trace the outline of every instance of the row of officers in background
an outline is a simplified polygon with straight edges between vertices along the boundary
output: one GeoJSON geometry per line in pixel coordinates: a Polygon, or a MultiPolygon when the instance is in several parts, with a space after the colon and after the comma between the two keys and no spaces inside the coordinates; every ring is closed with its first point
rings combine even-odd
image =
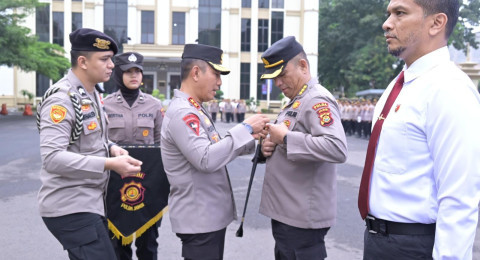
{"type": "Polygon", "coordinates": [[[216,122],[217,116],[219,113],[221,122],[225,122],[227,123],[234,122],[241,123],[245,118],[245,114],[247,111],[247,106],[244,99],[237,100],[235,99],[232,100],[228,99],[217,100],[216,99],[209,101],[206,107],[212,118],[213,122],[216,122]]]}
{"type": "Polygon", "coordinates": [[[373,116],[374,110],[377,100],[375,99],[339,99],[337,101],[341,114],[341,118],[344,129],[347,136],[354,135],[368,139],[371,133],[373,116]]]}

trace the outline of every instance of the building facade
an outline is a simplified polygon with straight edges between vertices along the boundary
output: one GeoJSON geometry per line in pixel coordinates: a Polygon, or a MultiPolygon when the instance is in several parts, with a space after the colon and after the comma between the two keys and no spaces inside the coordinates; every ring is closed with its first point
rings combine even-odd
{"type": "MultiPolygon", "coordinates": [[[[25,24],[38,36],[40,41],[48,41],[63,46],[69,59],[70,48],[69,33],[78,28],[92,28],[105,32],[116,40],[120,48],[119,52],[135,51],[144,55],[144,87],[147,94],[157,89],[168,99],[172,97],[173,90],[180,87],[180,61],[184,45],[190,43],[198,43],[216,46],[224,50],[223,64],[231,69],[232,73],[222,77],[224,98],[239,99],[278,100],[280,91],[270,83],[259,79],[264,69],[260,56],[272,44],[283,37],[293,35],[303,45],[310,63],[312,76],[317,76],[318,44],[318,0],[301,0],[295,1],[273,0],[65,0],[39,0],[47,4],[25,19],[25,24]]],[[[15,106],[25,101],[20,91],[26,90],[35,94],[38,100],[52,83],[46,76],[34,72],[26,73],[16,68],[0,67],[0,75],[5,83],[0,86],[0,102],[15,106]]],[[[108,82],[103,85],[108,92],[114,91],[113,84],[108,82]]]]}

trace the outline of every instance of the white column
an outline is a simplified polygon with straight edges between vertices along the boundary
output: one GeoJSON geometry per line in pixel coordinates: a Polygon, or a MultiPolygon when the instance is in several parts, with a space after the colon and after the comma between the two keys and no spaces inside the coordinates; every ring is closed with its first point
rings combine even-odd
{"type": "Polygon", "coordinates": [[[256,101],[258,99],[257,94],[257,73],[258,51],[258,0],[252,0],[251,3],[251,45],[250,72],[250,97],[254,97],[256,101]]]}
{"type": "Polygon", "coordinates": [[[102,1],[96,0],[98,1],[95,1],[94,13],[94,17],[85,17],[85,14],[82,21],[84,25],[83,27],[87,27],[92,28],[98,30],[102,32],[104,31],[104,6],[103,1],[102,1]],[[88,27],[87,25],[88,22],[88,27]]]}
{"type": "Polygon", "coordinates": [[[65,0],[64,3],[64,48],[66,52],[66,56],[69,57],[69,52],[71,49],[71,44],[69,39],[69,35],[72,31],[72,0],[65,0]]]}
{"type": "Polygon", "coordinates": [[[309,60],[310,66],[310,70],[312,77],[317,77],[317,71],[318,63],[317,65],[318,57],[318,9],[319,11],[318,1],[312,0],[305,0],[304,10],[303,35],[305,36],[302,44],[309,60]]]}

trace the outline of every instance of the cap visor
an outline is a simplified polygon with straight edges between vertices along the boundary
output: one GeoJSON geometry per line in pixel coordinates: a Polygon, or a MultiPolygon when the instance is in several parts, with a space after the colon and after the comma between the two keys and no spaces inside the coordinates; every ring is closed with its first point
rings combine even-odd
{"type": "Polygon", "coordinates": [[[208,64],[210,64],[215,70],[219,71],[222,75],[226,75],[230,73],[230,70],[225,67],[222,66],[218,64],[215,64],[209,61],[208,64]]]}
{"type": "Polygon", "coordinates": [[[272,79],[278,76],[282,71],[284,67],[283,64],[279,69],[275,70],[271,73],[264,73],[261,77],[261,79],[272,79]]]}
{"type": "Polygon", "coordinates": [[[126,71],[130,69],[131,68],[138,68],[143,71],[143,67],[142,66],[135,63],[129,63],[131,64],[127,64],[121,65],[119,66],[122,71],[126,71]]]}

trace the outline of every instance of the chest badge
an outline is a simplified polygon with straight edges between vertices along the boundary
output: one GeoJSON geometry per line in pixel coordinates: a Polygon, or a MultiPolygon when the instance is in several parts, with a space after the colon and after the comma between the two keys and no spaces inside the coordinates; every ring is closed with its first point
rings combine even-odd
{"type": "Polygon", "coordinates": [[[86,104],[87,105],[82,105],[81,109],[83,110],[81,111],[88,111],[90,109],[90,105],[86,104]]]}
{"type": "Polygon", "coordinates": [[[296,100],[292,106],[293,109],[296,109],[300,106],[301,102],[297,100],[297,102],[296,100]]]}
{"type": "Polygon", "coordinates": [[[60,105],[54,105],[51,107],[50,116],[51,118],[53,123],[57,124],[61,122],[66,116],[67,109],[64,107],[60,105]]]}
{"type": "Polygon", "coordinates": [[[96,129],[97,125],[93,120],[87,127],[89,130],[93,130],[96,129]]]}
{"type": "Polygon", "coordinates": [[[290,127],[291,123],[291,121],[289,120],[284,120],[283,122],[287,127],[288,129],[290,127]]]}
{"type": "Polygon", "coordinates": [[[149,130],[144,130],[142,133],[143,136],[146,137],[149,135],[149,130]]]}

